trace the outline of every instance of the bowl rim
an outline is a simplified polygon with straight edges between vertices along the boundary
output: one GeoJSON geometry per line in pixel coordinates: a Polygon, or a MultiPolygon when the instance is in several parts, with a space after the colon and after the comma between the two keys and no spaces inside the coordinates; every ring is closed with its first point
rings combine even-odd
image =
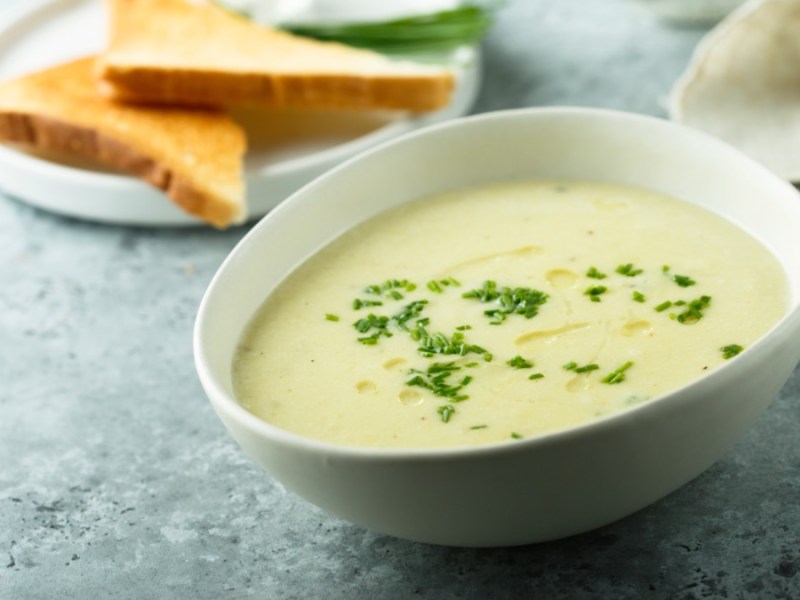
{"type": "MultiPolygon", "coordinates": [[[[701,395],[728,377],[730,372],[757,361],[765,346],[783,330],[800,327],[800,298],[789,297],[785,314],[743,352],[706,374],[664,394],[614,413],[575,425],[520,439],[512,439],[482,444],[424,448],[385,448],[338,444],[300,435],[268,423],[248,411],[213,377],[205,352],[204,325],[209,318],[209,304],[225,274],[270,223],[292,209],[296,197],[307,195],[343,170],[351,169],[367,156],[383,152],[385,148],[408,143],[471,123],[496,120],[555,116],[564,117],[578,116],[608,119],[671,130],[710,146],[714,150],[748,162],[751,168],[800,200],[800,192],[763,166],[728,144],[708,134],[681,124],[652,116],[610,109],[567,106],[517,108],[476,114],[429,126],[382,143],[343,162],[304,186],[259,220],[228,254],[209,283],[198,310],[193,333],[193,353],[197,374],[212,405],[224,422],[229,418],[256,435],[293,450],[351,460],[397,462],[462,459],[466,457],[484,457],[529,451],[541,446],[569,443],[578,438],[586,437],[616,426],[627,426],[644,412],[657,413],[673,403],[689,400],[689,396],[701,395]]],[[[777,257],[785,273],[786,264],[777,257]]]]}

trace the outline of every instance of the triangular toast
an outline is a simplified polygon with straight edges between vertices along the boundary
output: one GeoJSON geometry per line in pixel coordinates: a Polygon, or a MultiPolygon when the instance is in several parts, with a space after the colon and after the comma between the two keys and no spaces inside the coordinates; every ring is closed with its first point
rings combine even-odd
{"type": "Polygon", "coordinates": [[[99,61],[99,73],[102,91],[113,99],[134,102],[221,107],[244,105],[316,108],[389,109],[424,111],[440,108],[449,102],[454,80],[450,70],[409,62],[393,61],[380,54],[335,43],[307,39],[254,23],[207,2],[178,0],[110,0],[110,35],[108,48],[99,61]]]}
{"type": "Polygon", "coordinates": [[[228,115],[217,112],[175,108],[131,106],[114,103],[98,95],[93,74],[96,59],[86,58],[51,68],[0,84],[0,141],[15,142],[46,150],[64,151],[93,159],[139,177],[164,190],[168,196],[185,210],[218,227],[224,227],[243,220],[245,216],[242,162],[247,143],[243,130],[228,115]]]}

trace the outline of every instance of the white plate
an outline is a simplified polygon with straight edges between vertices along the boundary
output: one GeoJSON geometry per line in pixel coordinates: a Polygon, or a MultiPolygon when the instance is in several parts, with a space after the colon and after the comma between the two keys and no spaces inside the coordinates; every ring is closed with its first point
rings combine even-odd
{"type": "MultiPolygon", "coordinates": [[[[415,129],[466,114],[476,97],[480,79],[480,63],[477,49],[461,48],[456,57],[457,86],[452,103],[444,109],[422,116],[388,112],[306,111],[278,110],[259,113],[258,120],[245,113],[240,115],[247,125],[250,147],[245,164],[250,219],[262,216],[294,191],[340,162],[378,143],[415,129]]],[[[6,194],[53,212],[101,222],[164,226],[202,224],[199,220],[183,212],[158,190],[134,178],[106,171],[95,165],[40,157],[7,147],[0,147],[0,187],[6,194]]],[[[107,27],[102,0],[31,0],[16,3],[12,9],[0,13],[0,80],[101,51],[104,46],[107,27]]]]}

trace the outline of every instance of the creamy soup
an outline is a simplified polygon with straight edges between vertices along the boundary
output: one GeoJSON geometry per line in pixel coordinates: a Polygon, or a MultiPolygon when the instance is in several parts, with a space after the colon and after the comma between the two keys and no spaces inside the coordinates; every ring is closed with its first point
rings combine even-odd
{"type": "Polygon", "coordinates": [[[517,440],[584,423],[648,401],[700,377],[734,358],[767,331],[787,311],[788,293],[783,269],[762,245],[733,224],[701,208],[648,191],[608,184],[565,182],[514,182],[458,191],[420,200],[387,212],[349,231],[294,271],[265,302],[244,333],[233,363],[234,390],[241,404],[263,420],[298,434],[339,444],[375,447],[430,448],[517,440]]]}

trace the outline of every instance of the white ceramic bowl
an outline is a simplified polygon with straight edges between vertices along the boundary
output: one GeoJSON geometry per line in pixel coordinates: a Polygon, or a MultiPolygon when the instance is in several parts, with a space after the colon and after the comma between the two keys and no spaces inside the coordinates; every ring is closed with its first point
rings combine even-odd
{"type": "Polygon", "coordinates": [[[260,222],[232,252],[213,280],[199,310],[195,333],[195,357],[200,379],[219,417],[244,450],[286,487],[329,512],[379,532],[430,543],[471,546],[513,545],[559,538],[601,526],[644,507],[697,476],[728,450],[781,388],[800,358],[800,199],[794,189],[739,152],[703,134],[653,118],[586,109],[527,109],[481,115],[433,127],[384,145],[345,163],[302,189],[260,222]],[[339,446],[300,437],[259,420],[237,404],[231,385],[231,363],[236,343],[251,315],[288,272],[343,231],[378,212],[419,197],[456,187],[517,178],[551,178],[608,181],[643,187],[700,204],[731,219],[767,244],[786,268],[791,296],[790,313],[766,335],[734,360],[701,379],[674,392],[611,417],[536,438],[485,446],[435,450],[378,450],[339,446]]]}

